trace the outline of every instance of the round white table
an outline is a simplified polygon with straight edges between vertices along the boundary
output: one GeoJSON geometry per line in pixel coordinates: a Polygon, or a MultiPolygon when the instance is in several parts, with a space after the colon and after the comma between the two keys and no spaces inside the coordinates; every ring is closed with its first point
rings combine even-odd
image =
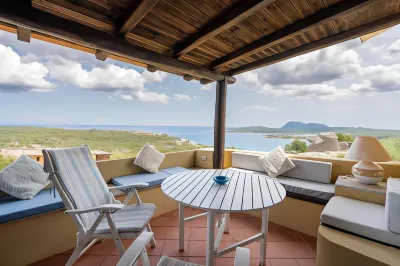
{"type": "Polygon", "coordinates": [[[239,171],[229,170],[201,169],[203,170],[192,170],[173,175],[164,180],[161,186],[162,191],[169,197],[179,202],[179,249],[183,252],[184,242],[184,222],[195,219],[207,214],[207,237],[206,266],[214,266],[215,257],[219,257],[232,251],[238,246],[244,246],[256,241],[260,240],[260,265],[265,265],[267,241],[268,223],[268,209],[274,205],[282,201],[286,196],[286,191],[280,183],[266,176],[239,171]],[[229,212],[238,212],[251,211],[254,210],[262,210],[262,224],[261,233],[242,241],[222,250],[218,250],[223,232],[229,233],[229,212]],[[184,206],[206,210],[206,213],[186,218],[184,218],[184,206]],[[230,177],[230,181],[223,185],[219,185],[214,182],[213,177],[219,175],[230,177]],[[214,240],[214,228],[217,215],[217,225],[219,228],[216,238],[214,240]]]}

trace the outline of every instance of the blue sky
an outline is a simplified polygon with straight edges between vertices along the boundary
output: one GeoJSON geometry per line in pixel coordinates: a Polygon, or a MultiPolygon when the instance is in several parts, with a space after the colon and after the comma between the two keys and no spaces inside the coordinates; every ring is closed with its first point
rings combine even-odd
{"type": "MultiPolygon", "coordinates": [[[[30,44],[17,41],[15,34],[0,32],[0,119],[0,124],[51,125],[156,125],[213,126],[215,95],[215,83],[205,87],[201,86],[198,81],[186,82],[181,77],[159,72],[152,74],[139,67],[108,59],[104,62],[96,60],[94,55],[32,39],[30,44]]],[[[400,28],[396,27],[363,44],[357,39],[332,47],[237,76],[237,83],[228,87],[227,126],[261,125],[271,127],[279,127],[289,121],[317,122],[335,126],[355,126],[400,129],[400,102],[400,64],[400,41],[395,37],[400,35],[400,28]]]]}

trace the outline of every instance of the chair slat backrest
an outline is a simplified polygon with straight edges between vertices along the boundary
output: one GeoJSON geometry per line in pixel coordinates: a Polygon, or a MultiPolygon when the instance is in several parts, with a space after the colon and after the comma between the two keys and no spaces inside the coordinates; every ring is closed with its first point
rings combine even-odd
{"type": "MultiPolygon", "coordinates": [[[[107,185],[98,169],[89,149],[86,145],[78,147],[57,149],[48,149],[43,151],[45,160],[45,166],[44,168],[46,172],[53,171],[54,176],[63,189],[59,193],[65,192],[68,198],[72,204],[74,209],[86,209],[116,202],[110,193],[107,185]]],[[[80,217],[86,230],[89,229],[99,215],[96,211],[85,214],[81,214],[80,217]]]]}

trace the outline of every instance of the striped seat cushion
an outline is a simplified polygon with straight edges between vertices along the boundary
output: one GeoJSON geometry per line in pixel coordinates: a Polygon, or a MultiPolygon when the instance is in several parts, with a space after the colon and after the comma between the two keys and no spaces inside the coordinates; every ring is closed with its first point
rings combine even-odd
{"type": "Polygon", "coordinates": [[[201,265],[197,264],[186,262],[172,258],[165,256],[163,256],[160,260],[157,266],[199,266],[201,265]]]}
{"type": "MultiPolygon", "coordinates": [[[[139,205],[126,205],[123,209],[112,214],[112,218],[116,226],[117,230],[121,233],[126,232],[130,232],[134,233],[139,232],[143,229],[153,215],[155,211],[156,207],[152,204],[143,203],[139,205]]],[[[106,216],[100,223],[95,232],[95,234],[99,234],[110,233],[109,225],[106,216]]]]}
{"type": "MultiPolygon", "coordinates": [[[[55,176],[75,209],[87,209],[109,204],[116,203],[112,195],[109,191],[108,187],[97,167],[96,163],[92,156],[88,146],[81,146],[79,147],[56,149],[49,149],[46,151],[50,154],[52,168],[47,166],[50,160],[45,157],[45,169],[53,169],[56,174],[55,176]]],[[[98,211],[89,213],[81,214],[80,217],[86,229],[89,229],[99,215],[98,211]]]]}

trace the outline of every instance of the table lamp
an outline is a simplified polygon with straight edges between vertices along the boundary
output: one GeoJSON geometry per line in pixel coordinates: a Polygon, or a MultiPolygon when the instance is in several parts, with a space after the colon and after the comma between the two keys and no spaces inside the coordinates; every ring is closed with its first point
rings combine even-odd
{"type": "Polygon", "coordinates": [[[393,160],[381,144],[377,138],[368,136],[362,136],[356,138],[347,152],[344,158],[352,160],[360,161],[352,167],[352,173],[354,177],[362,183],[367,184],[376,184],[381,181],[384,176],[384,172],[383,168],[375,163],[373,162],[385,162],[393,160]]]}

